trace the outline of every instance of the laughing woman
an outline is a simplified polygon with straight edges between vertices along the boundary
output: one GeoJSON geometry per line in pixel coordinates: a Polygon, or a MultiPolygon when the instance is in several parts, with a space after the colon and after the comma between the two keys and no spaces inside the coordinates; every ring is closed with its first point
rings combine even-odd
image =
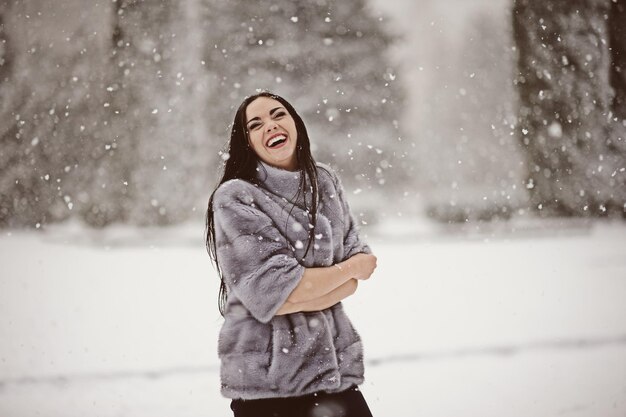
{"type": "Polygon", "coordinates": [[[364,380],[363,351],[361,339],[346,314],[340,301],[356,292],[359,280],[368,280],[376,267],[376,259],[368,245],[359,238],[357,225],[351,213],[339,177],[329,166],[313,161],[306,126],[293,107],[282,97],[266,92],[247,97],[236,112],[223,176],[209,200],[207,215],[207,248],[221,279],[219,307],[224,319],[218,342],[218,352],[221,362],[221,393],[230,400],[235,417],[295,417],[314,416],[369,417],[371,413],[358,387],[364,380]]]}

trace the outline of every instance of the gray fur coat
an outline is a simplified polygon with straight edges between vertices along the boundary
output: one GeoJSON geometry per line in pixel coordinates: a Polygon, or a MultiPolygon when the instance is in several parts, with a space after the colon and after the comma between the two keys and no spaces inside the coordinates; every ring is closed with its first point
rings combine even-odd
{"type": "MultiPolygon", "coordinates": [[[[218,353],[221,363],[221,393],[227,398],[250,399],[299,396],[318,391],[336,392],[363,383],[363,349],[360,337],[352,325],[340,303],[321,311],[274,316],[301,279],[306,267],[331,266],[360,252],[371,253],[370,248],[358,237],[358,227],[351,213],[339,178],[328,165],[317,163],[319,198],[315,242],[305,257],[309,226],[309,218],[303,208],[303,198],[294,199],[299,183],[300,173],[277,168],[259,161],[257,171],[260,186],[237,178],[223,183],[214,194],[213,207],[218,259],[228,291],[225,320],[219,334],[218,353]]],[[[309,208],[312,198],[309,191],[306,197],[309,208]]]]}

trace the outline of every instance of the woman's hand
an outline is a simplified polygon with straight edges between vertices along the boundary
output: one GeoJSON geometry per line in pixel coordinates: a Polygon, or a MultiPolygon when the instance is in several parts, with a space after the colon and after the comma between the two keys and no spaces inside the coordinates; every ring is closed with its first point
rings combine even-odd
{"type": "Polygon", "coordinates": [[[377,260],[376,256],[372,254],[359,253],[354,255],[345,261],[339,264],[341,269],[346,268],[349,272],[351,277],[360,280],[365,280],[369,279],[377,266],[377,260]]]}

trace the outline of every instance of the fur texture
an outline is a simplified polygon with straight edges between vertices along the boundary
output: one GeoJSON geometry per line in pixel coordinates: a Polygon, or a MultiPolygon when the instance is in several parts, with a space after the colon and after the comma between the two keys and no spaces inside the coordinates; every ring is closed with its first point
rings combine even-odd
{"type": "MultiPolygon", "coordinates": [[[[225,319],[219,335],[218,354],[221,360],[221,393],[228,398],[250,399],[299,396],[318,391],[336,392],[363,382],[363,350],[361,340],[344,311],[342,303],[318,312],[306,312],[275,316],[302,277],[305,267],[329,266],[344,260],[359,252],[371,253],[370,247],[359,239],[357,225],[351,213],[339,178],[328,165],[317,163],[319,200],[315,242],[305,257],[309,226],[308,216],[303,207],[303,197],[295,199],[301,174],[277,168],[260,161],[257,170],[261,186],[237,179],[227,181],[219,187],[214,196],[214,208],[217,255],[228,290],[225,319]]],[[[309,191],[306,196],[309,208],[312,198],[309,191]]]]}

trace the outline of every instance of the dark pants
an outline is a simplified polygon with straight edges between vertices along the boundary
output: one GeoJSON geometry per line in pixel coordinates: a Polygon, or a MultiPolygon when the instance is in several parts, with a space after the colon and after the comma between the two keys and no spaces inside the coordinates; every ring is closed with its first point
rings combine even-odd
{"type": "Polygon", "coordinates": [[[251,400],[243,400],[237,399],[231,401],[231,408],[234,413],[234,417],[373,417],[364,398],[358,387],[353,386],[345,391],[334,393],[328,393],[320,392],[303,396],[286,398],[274,398],[251,400]]]}

